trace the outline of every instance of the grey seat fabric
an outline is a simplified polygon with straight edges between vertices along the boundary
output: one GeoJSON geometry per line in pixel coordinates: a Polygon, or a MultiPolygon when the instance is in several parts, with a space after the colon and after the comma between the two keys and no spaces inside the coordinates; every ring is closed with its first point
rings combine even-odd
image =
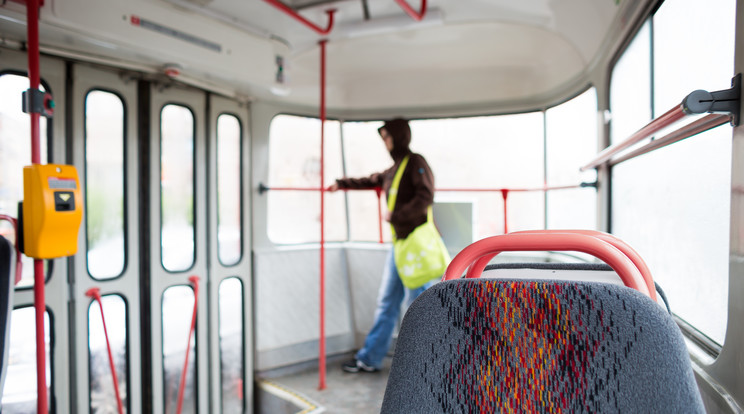
{"type": "Polygon", "coordinates": [[[2,236],[0,236],[0,398],[1,400],[4,387],[5,375],[7,370],[8,360],[8,355],[10,344],[10,321],[13,305],[13,295],[15,282],[14,277],[14,252],[10,243],[2,236]]]}
{"type": "Polygon", "coordinates": [[[382,407],[383,413],[604,412],[704,413],[704,410],[681,333],[668,313],[646,296],[628,287],[592,282],[536,281],[488,279],[461,279],[440,283],[425,291],[410,307],[403,320],[382,407]]]}

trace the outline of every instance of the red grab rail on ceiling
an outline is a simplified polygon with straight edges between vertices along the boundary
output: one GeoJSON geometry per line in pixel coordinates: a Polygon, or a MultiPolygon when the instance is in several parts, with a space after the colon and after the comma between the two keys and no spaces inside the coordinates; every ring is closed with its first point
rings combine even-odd
{"type": "Polygon", "coordinates": [[[412,18],[417,21],[421,21],[424,17],[427,7],[427,0],[421,0],[421,8],[420,12],[416,12],[407,2],[406,0],[395,0],[398,5],[412,18]]]}
{"type": "Polygon", "coordinates": [[[533,231],[535,232],[515,233],[490,237],[476,242],[465,248],[452,260],[443,277],[442,281],[460,278],[467,268],[484,256],[493,255],[506,251],[577,251],[590,254],[602,260],[616,271],[625,285],[649,296],[652,296],[643,276],[633,261],[620,250],[607,241],[587,234],[575,233],[543,231],[533,231]]]}
{"type": "Polygon", "coordinates": [[[277,0],[263,0],[288,15],[294,18],[320,35],[326,35],[331,32],[334,22],[334,17],[335,9],[331,9],[326,11],[328,15],[328,23],[325,29],[308,20],[300,15],[291,8],[277,0]]]}

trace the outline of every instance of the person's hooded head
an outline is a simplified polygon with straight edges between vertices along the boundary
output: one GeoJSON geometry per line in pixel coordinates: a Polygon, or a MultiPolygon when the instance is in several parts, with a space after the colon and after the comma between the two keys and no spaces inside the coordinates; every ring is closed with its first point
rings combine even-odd
{"type": "Polygon", "coordinates": [[[398,118],[384,122],[383,126],[378,129],[381,137],[385,138],[385,133],[391,137],[392,141],[392,149],[390,150],[390,154],[394,161],[399,161],[407,155],[411,153],[409,147],[411,140],[411,132],[409,124],[407,120],[398,118]]]}

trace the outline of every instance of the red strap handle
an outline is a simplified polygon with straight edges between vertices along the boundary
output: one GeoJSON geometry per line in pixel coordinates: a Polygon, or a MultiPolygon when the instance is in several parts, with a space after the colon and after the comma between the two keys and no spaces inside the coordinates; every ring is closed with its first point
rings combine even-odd
{"type": "MultiPolygon", "coordinates": [[[[515,232],[511,234],[558,234],[562,233],[575,234],[582,234],[600,239],[613,245],[630,259],[640,272],[653,300],[657,301],[655,286],[650,270],[639,254],[629,245],[620,239],[610,234],[592,230],[534,230],[530,231],[515,232]]],[[[479,277],[492,258],[499,253],[494,253],[480,258],[469,267],[465,278],[475,278],[479,277]]]]}
{"type": "Polygon", "coordinates": [[[586,234],[559,232],[542,231],[538,232],[516,233],[491,237],[475,242],[461,251],[452,261],[448,267],[442,280],[449,280],[459,278],[469,266],[485,256],[491,257],[505,251],[577,251],[590,254],[602,260],[616,271],[625,285],[650,296],[650,291],[636,265],[620,250],[607,241],[586,234]]]}
{"type": "Polygon", "coordinates": [[[189,279],[193,286],[194,294],[194,304],[191,324],[185,354],[185,360],[179,386],[177,406],[177,414],[181,414],[183,402],[187,370],[188,366],[190,346],[191,339],[194,333],[197,315],[198,305],[199,277],[197,276],[191,276],[189,279]]]}
{"type": "MultiPolygon", "coordinates": [[[[16,263],[15,284],[19,283],[22,277],[22,257],[20,249],[17,245],[15,248],[16,254],[16,263]]],[[[10,216],[4,214],[0,214],[0,220],[5,220],[11,223],[14,229],[16,236],[16,241],[18,238],[19,233],[18,228],[18,224],[17,219],[10,216]]]]}
{"type": "Polygon", "coordinates": [[[98,302],[105,336],[109,360],[114,386],[118,410],[119,414],[123,414],[124,411],[119,389],[115,366],[106,326],[100,291],[100,289],[95,287],[90,289],[86,292],[86,296],[94,298],[98,302]]]}

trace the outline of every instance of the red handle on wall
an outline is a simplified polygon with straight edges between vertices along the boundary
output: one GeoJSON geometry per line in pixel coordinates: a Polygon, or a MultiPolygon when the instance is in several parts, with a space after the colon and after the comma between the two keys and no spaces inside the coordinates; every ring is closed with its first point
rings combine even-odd
{"type": "MultiPolygon", "coordinates": [[[[15,279],[14,284],[18,284],[22,277],[22,256],[20,251],[20,247],[16,245],[15,247],[16,255],[16,266],[15,279]]],[[[5,220],[10,222],[14,229],[16,236],[16,244],[17,242],[19,233],[18,226],[18,220],[10,216],[4,214],[0,214],[0,220],[5,220]]]]}
{"type": "MultiPolygon", "coordinates": [[[[642,275],[644,282],[650,293],[649,295],[655,302],[657,299],[655,285],[649,268],[639,254],[628,244],[616,237],[610,234],[592,230],[538,230],[536,231],[525,231],[515,232],[511,234],[567,234],[581,234],[597,238],[609,243],[618,249],[630,259],[642,275]]],[[[492,258],[499,253],[493,253],[482,257],[475,261],[467,270],[466,278],[476,278],[480,276],[492,258]]]]}
{"type": "Polygon", "coordinates": [[[448,267],[442,280],[448,280],[460,278],[467,268],[482,258],[488,256],[492,257],[504,251],[577,251],[590,254],[602,260],[615,270],[624,284],[645,294],[651,296],[649,289],[641,273],[633,261],[620,250],[607,241],[587,234],[549,231],[533,231],[535,232],[515,233],[490,237],[476,242],[462,250],[452,261],[448,267]]]}

